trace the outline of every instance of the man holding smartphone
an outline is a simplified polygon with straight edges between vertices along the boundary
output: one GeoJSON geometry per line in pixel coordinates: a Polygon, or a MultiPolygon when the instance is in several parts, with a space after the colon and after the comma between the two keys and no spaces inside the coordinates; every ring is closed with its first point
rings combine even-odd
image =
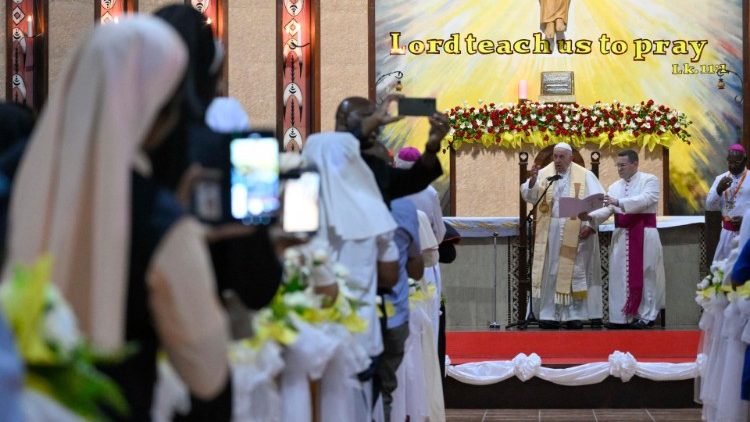
{"type": "Polygon", "coordinates": [[[383,126],[400,120],[403,116],[389,115],[388,110],[389,105],[401,97],[393,95],[387,97],[378,108],[373,101],[360,97],[350,97],[343,100],[338,107],[336,115],[336,132],[349,132],[359,140],[362,157],[375,176],[379,188],[385,202],[389,204],[391,200],[421,191],[442,174],[442,169],[437,154],[440,150],[440,143],[450,128],[448,117],[441,113],[435,113],[429,118],[430,124],[430,130],[424,153],[414,164],[411,169],[398,169],[367,151],[375,145],[378,136],[383,126]]]}

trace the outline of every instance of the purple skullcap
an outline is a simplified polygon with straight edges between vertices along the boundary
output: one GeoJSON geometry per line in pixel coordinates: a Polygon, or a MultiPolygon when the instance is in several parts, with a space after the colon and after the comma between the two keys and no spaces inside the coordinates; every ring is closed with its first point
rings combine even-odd
{"type": "Polygon", "coordinates": [[[413,147],[404,147],[399,150],[398,154],[398,158],[402,160],[412,162],[416,161],[420,158],[421,154],[419,150],[413,147]]]}
{"type": "Polygon", "coordinates": [[[733,151],[739,152],[743,154],[746,154],[746,151],[743,145],[741,144],[733,144],[728,149],[730,152],[733,151]]]}

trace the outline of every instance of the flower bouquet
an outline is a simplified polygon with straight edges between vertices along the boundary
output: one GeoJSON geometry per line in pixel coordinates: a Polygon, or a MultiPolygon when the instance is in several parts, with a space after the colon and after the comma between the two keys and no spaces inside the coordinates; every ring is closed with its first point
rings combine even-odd
{"type": "Polygon", "coordinates": [[[121,415],[127,415],[128,409],[126,401],[115,383],[95,368],[95,362],[115,362],[125,355],[107,356],[99,353],[86,343],[78,329],[75,315],[58,290],[49,282],[52,263],[50,256],[44,256],[29,268],[19,266],[15,270],[12,278],[0,284],[0,308],[14,335],[19,353],[24,361],[26,370],[26,386],[53,399],[69,410],[86,419],[102,420],[107,418],[99,406],[104,405],[121,415]]]}
{"type": "Polygon", "coordinates": [[[258,347],[270,339],[286,346],[292,344],[298,336],[293,319],[299,319],[310,324],[317,324],[325,322],[331,322],[343,325],[350,333],[361,333],[367,329],[367,323],[355,312],[360,305],[348,286],[349,271],[340,264],[333,265],[332,272],[338,286],[338,296],[332,301],[327,297],[315,293],[311,278],[329,264],[326,251],[318,250],[308,256],[293,247],[285,252],[283,281],[274,297],[268,306],[258,312],[253,321],[255,335],[250,341],[254,347],[258,347]]]}
{"type": "Polygon", "coordinates": [[[688,143],[691,135],[686,129],[692,124],[686,115],[663,105],[656,105],[653,100],[642,101],[635,105],[625,105],[616,100],[611,104],[598,102],[590,107],[583,107],[577,104],[560,104],[529,102],[518,104],[483,104],[474,107],[467,104],[451,108],[447,111],[452,129],[451,133],[444,140],[444,146],[457,149],[464,143],[479,144],[485,147],[498,147],[519,150],[525,143],[541,148],[564,141],[578,147],[590,142],[602,147],[610,145],[620,148],[639,146],[647,147],[651,152],[658,145],[669,147],[676,139],[688,143]]]}

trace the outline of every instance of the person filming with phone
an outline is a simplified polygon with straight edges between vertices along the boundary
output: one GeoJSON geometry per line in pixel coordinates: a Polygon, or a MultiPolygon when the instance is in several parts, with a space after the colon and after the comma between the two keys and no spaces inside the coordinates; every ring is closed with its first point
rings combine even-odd
{"type": "Polygon", "coordinates": [[[377,148],[379,134],[384,126],[402,119],[403,115],[392,115],[387,112],[391,103],[398,100],[400,96],[392,95],[386,98],[380,106],[376,106],[374,102],[362,97],[350,97],[343,100],[337,109],[335,131],[340,132],[349,132],[359,140],[359,145],[362,157],[374,175],[384,200],[388,205],[391,200],[418,192],[424,189],[442,174],[442,168],[437,155],[440,150],[441,141],[449,131],[450,127],[447,116],[441,113],[434,112],[429,116],[430,130],[424,153],[414,164],[411,169],[396,169],[375,154],[371,153],[372,149],[377,148]]]}

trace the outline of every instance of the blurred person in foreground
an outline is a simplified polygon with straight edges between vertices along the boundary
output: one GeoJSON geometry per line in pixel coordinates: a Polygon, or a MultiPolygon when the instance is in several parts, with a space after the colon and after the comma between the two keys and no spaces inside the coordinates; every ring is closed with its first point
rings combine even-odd
{"type": "Polygon", "coordinates": [[[204,15],[187,5],[169,5],[156,11],[155,15],[173,26],[187,46],[189,57],[185,80],[180,88],[182,95],[181,107],[183,112],[181,119],[160,147],[151,153],[152,162],[160,164],[154,167],[155,179],[174,192],[185,208],[203,222],[213,226],[209,247],[219,291],[223,297],[231,290],[240,298],[244,306],[258,310],[268,304],[278,288],[282,275],[281,265],[274,252],[274,243],[267,226],[257,226],[238,228],[227,218],[229,211],[222,208],[221,191],[229,189],[229,144],[233,139],[247,134],[250,129],[249,118],[235,98],[217,97],[217,86],[225,60],[222,43],[215,39],[204,15]],[[203,207],[200,198],[215,197],[213,207],[203,207]]]}
{"type": "Polygon", "coordinates": [[[0,103],[0,267],[2,264],[6,250],[7,224],[8,211],[13,182],[17,169],[36,120],[33,110],[23,105],[10,102],[0,103]]]}
{"type": "Polygon", "coordinates": [[[182,80],[188,57],[183,43],[173,29],[155,18],[140,16],[122,20],[118,25],[98,26],[76,51],[48,100],[19,169],[11,201],[9,253],[5,274],[17,264],[30,265],[46,252],[54,258],[52,279],[72,306],[84,334],[99,350],[120,351],[126,342],[137,344],[137,351],[120,362],[102,367],[121,387],[130,407],[129,421],[150,421],[154,384],[156,380],[156,349],[162,348],[191,393],[203,399],[211,399],[225,389],[228,381],[227,332],[226,322],[216,296],[214,280],[201,226],[185,214],[173,196],[154,181],[148,152],[158,147],[180,118],[181,96],[175,95],[182,80]]]}

